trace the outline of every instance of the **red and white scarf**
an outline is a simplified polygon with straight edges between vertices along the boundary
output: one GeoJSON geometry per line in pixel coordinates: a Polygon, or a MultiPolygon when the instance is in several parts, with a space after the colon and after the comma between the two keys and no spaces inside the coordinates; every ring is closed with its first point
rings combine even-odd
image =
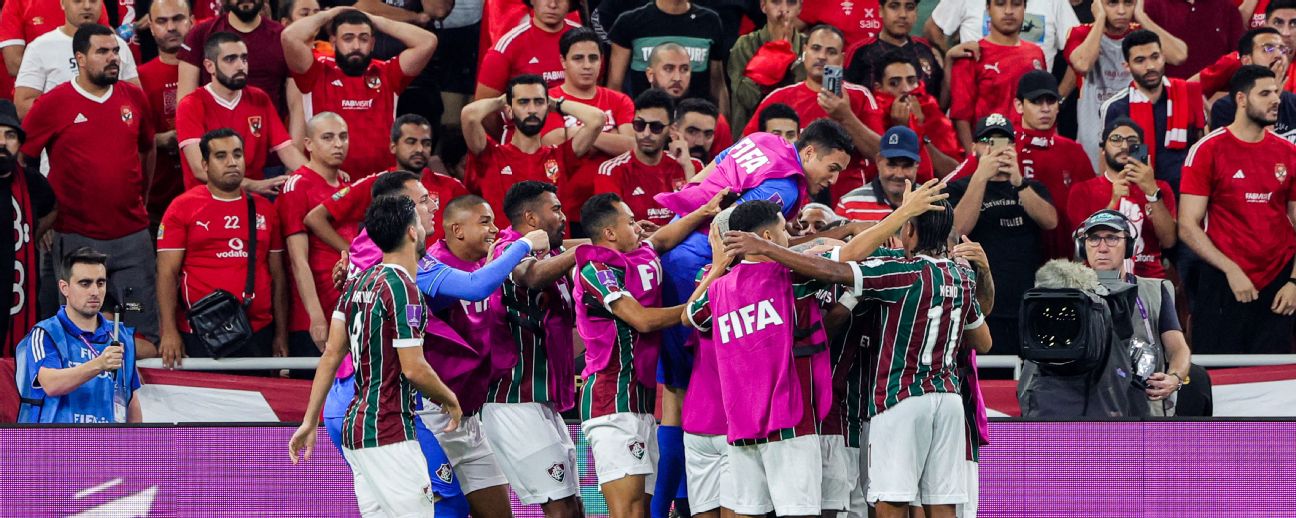
{"type": "MultiPolygon", "coordinates": [[[[1166,121],[1164,144],[1168,149],[1184,149],[1188,148],[1189,130],[1195,127],[1204,127],[1204,114],[1200,83],[1162,77],[1163,93],[1167,96],[1166,121]]],[[[1156,129],[1153,102],[1137,88],[1136,84],[1132,81],[1128,95],[1130,116],[1143,130],[1145,135],[1155,135],[1156,129]]],[[[1154,163],[1157,146],[1149,143],[1149,161],[1154,163]]]]}

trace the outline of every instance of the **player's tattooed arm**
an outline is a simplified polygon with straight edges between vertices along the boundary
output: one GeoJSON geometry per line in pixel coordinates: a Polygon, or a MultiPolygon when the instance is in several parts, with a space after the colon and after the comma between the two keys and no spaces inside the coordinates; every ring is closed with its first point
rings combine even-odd
{"type": "Polygon", "coordinates": [[[956,260],[966,260],[968,264],[976,273],[976,282],[975,295],[984,315],[989,315],[993,308],[995,300],[995,292],[994,281],[988,263],[988,259],[980,244],[972,241],[966,236],[960,236],[960,242],[952,248],[951,257],[956,260]]]}

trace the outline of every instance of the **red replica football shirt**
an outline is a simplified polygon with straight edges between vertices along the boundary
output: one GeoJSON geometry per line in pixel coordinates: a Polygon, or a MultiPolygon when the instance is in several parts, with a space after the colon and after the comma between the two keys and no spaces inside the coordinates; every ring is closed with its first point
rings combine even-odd
{"type": "MultiPolygon", "coordinates": [[[[1115,209],[1122,213],[1130,220],[1134,243],[1132,261],[1134,274],[1144,277],[1165,278],[1167,273],[1161,263],[1162,253],[1152,222],[1145,212],[1148,201],[1142,190],[1131,184],[1129,195],[1122,197],[1115,209]]],[[[1066,220],[1071,222],[1071,231],[1096,211],[1108,208],[1111,201],[1113,184],[1105,174],[1076,184],[1071,187],[1067,209],[1066,220]]],[[[1155,183],[1161,191],[1162,202],[1173,218],[1177,216],[1173,192],[1168,183],[1159,180],[1155,183]]],[[[1061,200],[1055,195],[1054,202],[1061,200]]]]}
{"type": "MultiPolygon", "coordinates": [[[[324,199],[321,203],[335,222],[357,224],[363,220],[364,214],[372,201],[372,182],[380,175],[372,175],[355,182],[349,187],[343,188],[331,197],[324,199]]],[[[428,190],[431,203],[431,209],[434,215],[434,231],[429,229],[428,242],[429,246],[444,237],[443,221],[441,207],[458,196],[467,195],[468,191],[460,181],[452,177],[424,169],[420,181],[428,190]]]]}
{"type": "Polygon", "coordinates": [[[635,215],[636,220],[647,220],[658,225],[665,225],[671,221],[675,214],[655,201],[653,197],[660,193],[677,191],[685,185],[685,173],[678,161],[663,153],[657,165],[648,165],[638,159],[633,150],[604,162],[599,168],[594,185],[595,192],[603,193],[608,192],[617,194],[629,207],[635,215]]]}
{"type": "MultiPolygon", "coordinates": [[[[617,133],[619,125],[632,123],[634,117],[634,103],[626,94],[598,86],[594,99],[582,99],[568,94],[562,90],[561,85],[549,89],[549,95],[557,99],[566,99],[570,101],[593,106],[603,111],[606,121],[602,129],[603,133],[617,133]]],[[[576,167],[564,180],[559,193],[564,207],[578,208],[596,192],[594,185],[600,165],[613,156],[592,148],[585,156],[580,158],[576,167]]],[[[570,115],[563,117],[552,114],[546,122],[543,134],[566,126],[569,138],[584,125],[578,119],[570,115]]],[[[577,210],[568,215],[570,221],[578,222],[580,218],[577,210]]]]}
{"type": "Polygon", "coordinates": [[[808,27],[818,24],[827,24],[839,28],[846,34],[848,46],[861,42],[866,44],[876,39],[878,34],[883,28],[878,0],[818,0],[816,1],[805,1],[799,17],[808,27]]]}
{"type": "Polygon", "coordinates": [[[1041,132],[1024,129],[1018,132],[1016,145],[1019,164],[1024,177],[1038,181],[1045,186],[1051,196],[1059,218],[1058,225],[1054,230],[1045,232],[1045,251],[1049,258],[1070,259],[1074,256],[1073,230],[1086,218],[1071,221],[1068,215],[1068,194],[1075,184],[1094,178],[1092,163],[1081,145],[1074,141],[1051,132],[1041,132]]]}
{"type": "MultiPolygon", "coordinates": [[[[40,36],[63,25],[67,19],[59,0],[5,0],[0,11],[0,47],[15,45],[25,45],[40,36]]],[[[110,24],[104,7],[97,23],[106,26],[110,24]]]]}
{"type": "Polygon", "coordinates": [[[414,78],[401,72],[399,56],[387,61],[373,60],[363,75],[354,77],[344,74],[332,58],[317,57],[306,73],[292,76],[302,95],[307,120],[318,113],[331,112],[340,114],[347,123],[350,139],[349,151],[342,167],[354,180],[388,169],[396,163],[389,149],[389,137],[399,96],[414,78]]]}
{"type": "Polygon", "coordinates": [[[563,83],[565,74],[559,53],[559,41],[564,33],[581,25],[569,19],[565,20],[563,28],[558,33],[549,33],[534,25],[529,19],[506,33],[485,53],[478,71],[478,83],[503,92],[509,79],[522,74],[534,74],[542,76],[548,86],[554,87],[563,83]]]}
{"type": "MultiPolygon", "coordinates": [[[[579,159],[575,154],[569,140],[557,146],[542,146],[534,153],[526,153],[518,149],[512,143],[501,144],[488,136],[486,148],[479,154],[470,156],[469,176],[467,182],[469,191],[477,193],[489,202],[495,214],[496,225],[500,228],[507,228],[510,224],[503,211],[503,201],[508,188],[521,181],[531,180],[551,183],[558,186],[561,192],[563,179],[574,169],[579,159]]],[[[569,213],[580,209],[567,207],[564,212],[569,213]]]]}
{"type": "MultiPolygon", "coordinates": [[[[774,90],[764,99],[753,113],[758,114],[768,106],[775,103],[782,103],[792,107],[800,116],[803,129],[812,121],[829,116],[817,102],[818,92],[812,90],[803,81],[774,90]]],[[[883,121],[884,114],[879,110],[875,98],[867,88],[850,83],[843,83],[843,93],[849,97],[851,109],[864,125],[871,128],[886,127],[883,121]]],[[[870,170],[875,171],[875,167],[868,158],[857,155],[840,175],[837,181],[831,188],[831,197],[836,200],[846,193],[863,185],[870,170]]],[[[759,130],[759,117],[754,115],[743,130],[743,137],[759,130]]]]}
{"type": "MultiPolygon", "coordinates": [[[[218,16],[196,24],[186,36],[181,48],[177,54],[178,59],[196,67],[199,72],[199,85],[208,84],[212,79],[203,66],[203,48],[209,36],[217,32],[228,32],[238,35],[245,43],[249,50],[247,84],[259,88],[269,95],[279,113],[285,118],[288,114],[284,98],[284,84],[290,74],[283,53],[280,37],[283,26],[276,21],[263,17],[258,27],[249,33],[242,33],[229,24],[229,16],[218,16]]],[[[195,9],[195,16],[200,13],[195,9]]]]}
{"type": "MultiPolygon", "coordinates": [[[[308,233],[308,263],[310,271],[302,272],[292,269],[292,276],[307,275],[312,276],[323,317],[328,318],[335,306],[340,293],[334,287],[332,280],[332,269],[340,258],[340,253],[305,228],[304,221],[307,213],[322,202],[347,187],[349,183],[337,178],[335,185],[331,185],[315,171],[304,165],[292,174],[283,186],[281,193],[274,202],[284,239],[299,233],[308,233]]],[[[309,315],[294,284],[290,289],[292,302],[289,327],[289,331],[304,331],[310,328],[309,315]]],[[[357,225],[353,222],[334,222],[333,227],[348,243],[358,234],[357,225]]]]}
{"type": "MultiPolygon", "coordinates": [[[[268,95],[257,87],[249,86],[237,92],[233,100],[226,101],[214,95],[210,83],[181,100],[177,109],[176,124],[178,141],[181,148],[199,145],[202,136],[208,131],[220,128],[231,128],[243,138],[245,165],[245,177],[256,180],[263,179],[268,153],[292,145],[291,137],[280,120],[268,95]]],[[[185,187],[192,187],[199,184],[187,161],[183,161],[185,187]]]]}
{"type": "Polygon", "coordinates": [[[38,156],[42,150],[48,151],[50,166],[48,178],[57,198],[59,208],[54,224],[54,230],[102,240],[116,239],[147,228],[148,220],[143,201],[145,189],[140,153],[152,150],[154,132],[145,95],[139,87],[126,82],[117,83],[102,97],[95,97],[80,88],[76,81],[69,81],[38,97],[23,122],[27,138],[21,149],[25,156],[38,156]]]}
{"type": "Polygon", "coordinates": [[[1014,101],[1018,82],[1021,76],[1030,71],[1045,69],[1045,58],[1039,46],[1022,40],[1017,46],[1006,46],[993,43],[983,38],[979,43],[981,51],[981,60],[967,58],[955,60],[950,72],[951,90],[950,119],[974,122],[992,113],[999,113],[1008,117],[1016,126],[1021,118],[1015,111],[1014,101]]]}
{"type": "Polygon", "coordinates": [[[1225,127],[1212,132],[1194,145],[1185,162],[1180,186],[1182,195],[1209,196],[1206,218],[1206,233],[1217,248],[1244,270],[1257,289],[1261,289],[1282,274],[1296,249],[1296,232],[1287,216],[1287,203],[1296,198],[1296,183],[1289,173],[1296,170],[1296,146],[1267,130],[1259,143],[1249,143],[1239,140],[1225,127]]]}
{"type": "MultiPolygon", "coordinates": [[[[181,250],[185,255],[181,266],[177,325],[181,332],[191,332],[184,312],[188,307],[217,289],[222,289],[242,299],[247,274],[249,229],[247,219],[248,208],[245,197],[229,200],[215,198],[206,186],[198,186],[187,191],[175,200],[167,210],[158,231],[158,252],[181,250]]],[[[284,247],[277,215],[270,200],[256,196],[256,270],[254,280],[254,297],[247,313],[253,330],[261,329],[272,322],[272,287],[268,261],[270,252],[282,252],[284,247]]]]}
{"type": "MultiPolygon", "coordinates": [[[[139,66],[138,71],[142,89],[149,101],[149,118],[158,134],[175,130],[177,104],[176,93],[178,81],[178,65],[169,65],[156,58],[139,66]]],[[[154,174],[146,207],[151,219],[159,218],[173,199],[182,193],[185,187],[183,170],[181,164],[182,160],[178,150],[163,150],[159,149],[155,156],[154,174]]]]}

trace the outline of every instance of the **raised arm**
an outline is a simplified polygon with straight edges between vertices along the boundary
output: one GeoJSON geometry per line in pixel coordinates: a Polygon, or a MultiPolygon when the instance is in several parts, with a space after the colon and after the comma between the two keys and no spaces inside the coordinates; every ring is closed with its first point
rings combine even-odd
{"type": "Polygon", "coordinates": [[[499,112],[507,106],[506,95],[479,99],[462,108],[460,117],[463,134],[469,152],[473,154],[479,154],[487,147],[488,139],[483,122],[486,117],[499,112]]]}
{"type": "Polygon", "coordinates": [[[528,289],[541,289],[551,284],[570,272],[575,266],[574,247],[558,255],[538,260],[534,259],[524,260],[515,267],[510,278],[517,284],[528,289]]]}
{"type": "Polygon", "coordinates": [[[355,10],[355,7],[334,7],[303,18],[285,27],[281,33],[281,41],[285,61],[292,73],[297,74],[304,74],[309,70],[314,60],[313,50],[313,42],[315,37],[325,25],[344,10],[355,10]]]}
{"type": "Polygon", "coordinates": [[[593,106],[577,102],[563,102],[559,103],[557,99],[550,98],[551,107],[561,104],[562,114],[569,114],[581,121],[582,125],[572,137],[572,150],[579,157],[585,156],[594,146],[595,141],[600,135],[606,120],[606,116],[603,111],[593,106]]]}
{"type": "Polygon", "coordinates": [[[720,203],[730,192],[730,188],[724,188],[703,206],[684,216],[676,219],[658,230],[648,239],[658,254],[663,254],[677,246],[702,224],[720,212],[720,203]]]}
{"type": "MultiPolygon", "coordinates": [[[[529,238],[531,234],[511,244],[503,253],[481,268],[473,272],[468,272],[452,268],[445,268],[440,278],[436,280],[435,293],[428,293],[433,290],[424,289],[422,279],[420,279],[420,287],[428,296],[443,296],[473,302],[485,299],[501,286],[521,261],[529,255],[535,246],[539,249],[543,249],[547,246],[533,245],[529,238]]],[[[542,235],[544,231],[536,231],[542,235]]]]}
{"type": "Polygon", "coordinates": [[[950,196],[941,192],[946,185],[937,179],[931,179],[917,189],[910,189],[911,185],[906,179],[906,192],[900,206],[881,221],[856,235],[840,249],[838,260],[843,261],[859,261],[867,257],[894,235],[912,218],[931,210],[939,208],[935,203],[950,196]]]}
{"type": "MultiPolygon", "coordinates": [[[[398,55],[402,73],[408,77],[416,76],[422,72],[434,53],[438,43],[437,37],[432,33],[413,24],[394,21],[383,17],[370,15],[376,29],[399,41],[406,48],[398,55]]],[[[426,16],[423,12],[418,14],[426,16]]]]}
{"type": "Polygon", "coordinates": [[[749,232],[728,231],[724,234],[723,239],[727,254],[735,258],[747,255],[760,255],[782,264],[799,274],[824,281],[843,284],[853,283],[854,274],[849,264],[796,252],[773,243],[749,232]]]}
{"type": "Polygon", "coordinates": [[[1172,65],[1182,64],[1188,58],[1188,47],[1184,41],[1178,38],[1157,24],[1145,11],[1145,0],[1136,0],[1134,21],[1141,25],[1143,29],[1149,30],[1157,34],[1161,42],[1161,47],[1166,63],[1172,65]]]}

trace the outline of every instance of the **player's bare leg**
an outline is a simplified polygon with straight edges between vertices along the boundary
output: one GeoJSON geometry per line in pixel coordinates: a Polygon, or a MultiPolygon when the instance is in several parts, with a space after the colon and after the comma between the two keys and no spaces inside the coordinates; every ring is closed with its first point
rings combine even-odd
{"type": "Polygon", "coordinates": [[[465,495],[473,516],[492,517],[513,517],[512,510],[509,498],[508,485],[502,484],[476,490],[465,495]]]}
{"type": "Polygon", "coordinates": [[[609,514],[611,518],[644,518],[648,511],[649,499],[645,490],[646,477],[642,475],[630,475],[601,485],[600,487],[609,508],[609,514]]]}
{"type": "MultiPolygon", "coordinates": [[[[540,505],[546,518],[579,518],[583,517],[583,507],[580,500],[575,495],[561,499],[548,501],[540,505]]],[[[493,515],[481,515],[484,516],[495,516],[493,515]]]]}

